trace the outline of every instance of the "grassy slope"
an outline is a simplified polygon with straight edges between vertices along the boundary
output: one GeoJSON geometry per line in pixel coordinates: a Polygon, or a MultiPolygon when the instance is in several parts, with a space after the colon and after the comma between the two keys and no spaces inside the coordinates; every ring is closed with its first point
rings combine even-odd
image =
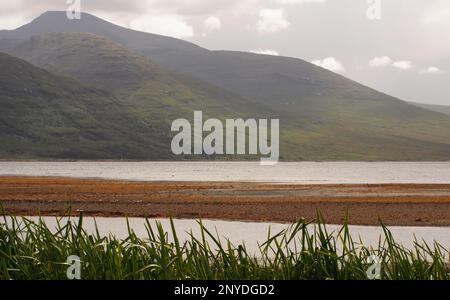
{"type": "MultiPolygon", "coordinates": [[[[159,80],[149,81],[133,94],[132,100],[140,104],[134,107],[136,113],[153,120],[159,118],[163,121],[166,114],[171,117],[180,115],[178,108],[191,115],[193,107],[203,107],[206,102],[211,106],[211,115],[227,114],[237,117],[238,113],[255,116],[268,115],[280,118],[282,129],[281,153],[284,159],[329,160],[450,160],[450,118],[409,104],[312,65],[299,59],[265,56],[245,53],[222,51],[209,51],[183,41],[124,29],[87,14],[83,15],[83,21],[68,22],[61,13],[53,12],[44,15],[36,21],[17,30],[1,33],[0,37],[15,38],[27,38],[32,35],[52,32],[56,28],[61,31],[86,31],[106,36],[130,49],[143,53],[163,67],[198,77],[197,87],[192,89],[192,76],[187,83],[172,73],[171,79],[176,79],[177,85],[159,80]],[[217,88],[213,94],[199,90],[199,86],[206,91],[214,89],[204,81],[228,89],[231,94],[217,88]],[[237,94],[247,99],[246,108],[241,109],[244,103],[237,94]],[[235,100],[236,105],[227,105],[235,100]],[[219,97],[226,100],[216,101],[219,97]]],[[[87,72],[85,68],[79,78],[83,79],[87,72]]],[[[5,48],[6,41],[1,41],[0,49],[5,48]]],[[[103,74],[97,78],[109,77],[103,74]]],[[[106,68],[98,68],[104,73],[106,68]]]]}
{"type": "Polygon", "coordinates": [[[134,120],[132,116],[126,113],[123,107],[114,96],[103,91],[84,86],[70,79],[61,78],[21,60],[0,53],[0,130],[0,158],[27,158],[31,157],[52,158],[120,158],[125,157],[138,158],[147,157],[151,152],[163,156],[156,144],[151,141],[149,134],[144,127],[134,120]]]}
{"type": "Polygon", "coordinates": [[[83,83],[103,89],[112,91],[135,88],[150,80],[164,82],[168,82],[168,75],[157,66],[144,57],[121,47],[107,39],[93,34],[85,33],[80,34],[60,33],[55,33],[30,38],[24,42],[19,42],[9,49],[4,49],[10,54],[26,60],[35,65],[58,75],[74,78],[83,83]]]}
{"type": "Polygon", "coordinates": [[[104,37],[87,33],[53,33],[40,36],[35,36],[25,41],[18,41],[9,51],[12,55],[22,58],[35,65],[59,75],[73,78],[85,84],[115,93],[125,102],[131,105],[137,106],[135,101],[140,101],[139,108],[145,110],[150,107],[155,109],[155,118],[161,115],[170,114],[175,117],[180,117],[180,111],[185,111],[192,115],[194,109],[200,109],[211,110],[223,116],[228,111],[235,114],[238,109],[245,108],[247,102],[238,95],[229,92],[191,77],[168,72],[160,67],[144,56],[129,50],[118,44],[104,37]],[[229,111],[226,106],[232,107],[229,111]],[[172,109],[169,112],[163,109],[172,109]]]}
{"type": "MultiPolygon", "coordinates": [[[[113,95],[121,111],[111,112],[103,117],[109,118],[105,125],[116,121],[115,115],[126,115],[132,120],[129,124],[139,125],[139,131],[129,131],[128,136],[132,139],[142,139],[141,145],[137,145],[142,158],[151,159],[164,159],[170,157],[171,124],[173,120],[180,118],[192,119],[194,110],[203,110],[205,118],[214,116],[223,119],[227,117],[249,116],[248,102],[236,95],[189,77],[166,72],[146,58],[130,51],[104,38],[92,34],[76,33],[55,34],[32,38],[25,42],[20,42],[8,51],[60,76],[69,76],[99,92],[98,88],[105,90],[104,94],[113,95]],[[152,146],[149,151],[148,143],[152,146]]],[[[136,158],[135,152],[124,152],[114,158],[136,158]]],[[[93,153],[92,158],[111,158],[106,151],[104,157],[99,153],[93,153]]],[[[55,157],[54,154],[38,154],[39,157],[55,157]]],[[[125,124],[117,122],[112,131],[125,124]]],[[[33,155],[27,146],[22,152],[33,155]]],[[[59,90],[65,90],[68,85],[58,85],[59,90]]],[[[46,135],[46,129],[35,127],[36,131],[42,130],[46,135]]],[[[123,136],[119,135],[117,139],[127,141],[123,136]]],[[[13,107],[15,111],[22,112],[21,108],[13,107]]],[[[83,153],[87,153],[91,151],[88,146],[83,153]]],[[[48,139],[40,139],[44,145],[48,139]]],[[[64,104],[69,105],[70,98],[64,104]]],[[[257,115],[263,115],[262,111],[257,115]]],[[[29,85],[25,82],[24,87],[29,85]]]]}

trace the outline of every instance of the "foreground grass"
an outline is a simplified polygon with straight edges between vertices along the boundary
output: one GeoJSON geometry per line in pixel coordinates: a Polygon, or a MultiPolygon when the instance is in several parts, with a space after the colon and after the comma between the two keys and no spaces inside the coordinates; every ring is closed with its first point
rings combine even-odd
{"type": "Polygon", "coordinates": [[[414,249],[408,249],[396,243],[388,229],[383,226],[384,235],[375,249],[366,247],[352,240],[348,225],[344,225],[338,234],[328,232],[322,219],[313,226],[311,222],[300,221],[284,231],[274,234],[269,234],[266,242],[260,245],[259,253],[249,253],[244,245],[233,245],[228,241],[221,241],[218,233],[213,234],[199,221],[201,232],[200,236],[190,235],[190,239],[182,242],[178,239],[174,223],[171,222],[171,232],[166,232],[159,222],[152,226],[148,220],[146,226],[148,237],[144,239],[138,238],[128,225],[129,236],[121,241],[113,236],[101,236],[97,230],[95,234],[89,234],[83,227],[83,218],[58,224],[56,230],[47,226],[44,221],[34,222],[25,218],[12,218],[9,222],[6,216],[0,223],[0,279],[67,279],[67,257],[74,255],[81,257],[82,279],[234,279],[273,279],[277,280],[294,279],[313,279],[358,280],[373,279],[371,271],[375,271],[374,258],[379,260],[380,279],[400,280],[409,279],[450,279],[447,263],[449,252],[438,244],[430,245],[416,241],[414,249]]]}

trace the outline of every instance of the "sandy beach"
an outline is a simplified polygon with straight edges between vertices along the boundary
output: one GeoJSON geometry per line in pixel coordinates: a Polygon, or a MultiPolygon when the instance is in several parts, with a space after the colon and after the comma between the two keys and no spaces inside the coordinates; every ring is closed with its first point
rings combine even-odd
{"type": "Polygon", "coordinates": [[[65,215],[69,209],[74,214],[83,213],[90,216],[115,217],[121,216],[159,218],[171,217],[188,219],[193,218],[273,222],[292,222],[302,218],[313,219],[320,210],[328,224],[342,224],[348,210],[350,224],[359,225],[379,225],[379,220],[390,226],[450,226],[450,185],[438,184],[420,184],[320,185],[199,182],[140,182],[40,177],[0,177],[0,199],[6,214],[34,216],[39,215],[48,216],[65,215]]]}

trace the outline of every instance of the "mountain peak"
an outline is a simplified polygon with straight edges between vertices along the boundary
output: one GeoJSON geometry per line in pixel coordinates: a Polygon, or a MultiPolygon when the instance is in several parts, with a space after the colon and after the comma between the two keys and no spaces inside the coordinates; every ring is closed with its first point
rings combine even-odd
{"type": "Polygon", "coordinates": [[[80,20],[76,19],[69,19],[67,16],[67,12],[65,11],[46,11],[32,21],[31,23],[27,24],[27,25],[39,23],[47,21],[55,21],[74,22],[78,22],[82,20],[84,21],[88,20],[89,21],[94,21],[106,23],[110,23],[106,21],[89,13],[83,12],[81,14],[81,18],[80,20]]]}
{"type": "Polygon", "coordinates": [[[155,49],[170,49],[183,50],[202,49],[202,48],[189,42],[169,37],[136,31],[116,25],[86,12],[81,13],[81,19],[68,19],[65,11],[47,11],[29,23],[20,27],[15,30],[5,31],[0,31],[0,39],[4,38],[13,39],[26,39],[38,35],[57,32],[82,32],[91,33],[104,36],[120,43],[128,45],[132,49],[141,49],[145,46],[149,52],[155,49]]]}
{"type": "Polygon", "coordinates": [[[80,20],[76,19],[69,19],[65,11],[47,11],[29,23],[22,26],[15,30],[9,32],[14,33],[14,38],[27,38],[31,36],[58,31],[75,32],[90,32],[89,28],[117,26],[113,24],[87,13],[82,13],[80,20]]]}

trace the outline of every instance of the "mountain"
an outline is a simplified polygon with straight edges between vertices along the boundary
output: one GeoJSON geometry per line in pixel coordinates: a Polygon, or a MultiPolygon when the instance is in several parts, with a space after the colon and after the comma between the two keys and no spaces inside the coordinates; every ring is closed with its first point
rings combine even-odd
{"type": "Polygon", "coordinates": [[[83,14],[81,20],[68,20],[63,12],[49,12],[16,30],[0,32],[0,50],[19,56],[59,75],[69,76],[96,87],[106,89],[118,97],[128,113],[163,135],[168,123],[175,118],[191,114],[194,109],[205,108],[207,115],[231,116],[276,117],[281,119],[281,152],[284,159],[295,160],[450,160],[450,117],[411,105],[299,59],[269,56],[229,51],[211,51],[181,40],[129,30],[110,23],[88,14],[83,14]],[[115,49],[109,60],[110,48],[115,49]],[[75,47],[77,51],[70,52],[71,47],[75,47]],[[132,73],[117,73],[113,70],[132,73]]]}
{"type": "Polygon", "coordinates": [[[0,158],[74,158],[78,159],[91,158],[101,159],[142,158],[152,156],[170,157],[170,152],[163,152],[156,141],[152,141],[152,134],[129,114],[114,96],[104,91],[83,85],[71,79],[59,77],[19,59],[0,53],[0,138],[1,142],[0,153],[0,158]]]}

